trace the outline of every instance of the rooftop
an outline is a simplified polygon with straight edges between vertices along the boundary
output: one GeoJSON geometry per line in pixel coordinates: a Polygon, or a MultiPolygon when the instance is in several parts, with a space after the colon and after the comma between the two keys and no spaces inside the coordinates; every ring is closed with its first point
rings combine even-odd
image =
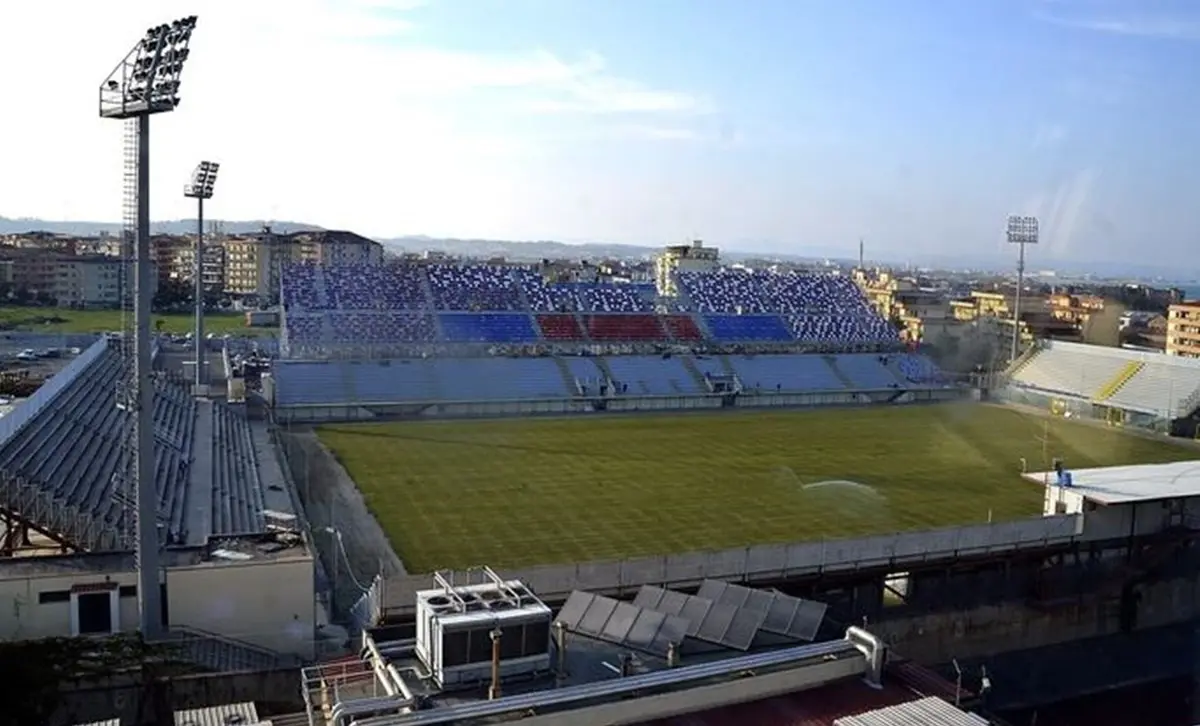
{"type": "MultiPolygon", "coordinates": [[[[1200,497],[1200,459],[1159,464],[1116,466],[1071,470],[1072,490],[1090,501],[1104,505],[1113,505],[1175,498],[1200,497]]],[[[1055,471],[1026,473],[1023,478],[1039,484],[1056,485],[1058,480],[1055,471]]]]}

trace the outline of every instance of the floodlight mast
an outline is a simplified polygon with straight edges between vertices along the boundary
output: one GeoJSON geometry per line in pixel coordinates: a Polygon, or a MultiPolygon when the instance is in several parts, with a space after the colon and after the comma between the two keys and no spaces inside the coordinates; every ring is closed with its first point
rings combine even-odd
{"type": "Polygon", "coordinates": [[[1020,328],[1020,316],[1023,286],[1023,280],[1025,265],[1025,246],[1038,244],[1039,238],[1039,222],[1036,217],[1028,216],[1010,215],[1007,220],[1007,229],[1006,236],[1008,244],[1016,244],[1019,249],[1017,269],[1017,284],[1014,304],[1013,319],[1013,328],[1011,345],[1010,362],[1017,359],[1019,352],[1020,328]]]}
{"type": "Polygon", "coordinates": [[[191,181],[184,189],[184,196],[197,199],[197,234],[195,248],[194,273],[194,304],[195,322],[194,326],[195,376],[195,385],[198,394],[206,381],[204,338],[204,292],[202,279],[204,247],[204,200],[212,198],[219,165],[215,162],[203,161],[194,170],[191,181]]]}
{"type": "Polygon", "coordinates": [[[150,115],[174,111],[179,103],[180,76],[189,52],[188,45],[197,20],[194,15],[151,28],[100,85],[98,114],[103,118],[126,120],[137,119],[137,212],[134,277],[134,393],[125,403],[131,414],[135,441],[133,462],[136,508],[136,530],[135,555],[138,571],[138,596],[141,634],[148,641],[158,640],[162,630],[162,604],[160,576],[160,544],[154,470],[153,392],[151,376],[150,314],[153,301],[153,272],[150,255],[149,183],[150,179],[150,115]]]}

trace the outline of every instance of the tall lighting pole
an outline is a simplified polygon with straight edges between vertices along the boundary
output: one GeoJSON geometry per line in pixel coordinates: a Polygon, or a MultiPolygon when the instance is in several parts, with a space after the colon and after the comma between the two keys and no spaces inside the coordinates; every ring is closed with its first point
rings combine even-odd
{"type": "Polygon", "coordinates": [[[194,280],[195,323],[194,328],[194,348],[196,355],[195,385],[198,391],[206,382],[204,339],[204,292],[202,279],[204,246],[204,200],[212,198],[219,165],[217,162],[202,161],[193,172],[191,181],[184,189],[184,197],[197,199],[197,232],[195,249],[194,280]]]}
{"type": "Polygon", "coordinates": [[[1013,316],[1013,327],[1010,360],[1016,360],[1019,352],[1020,326],[1020,316],[1025,263],[1025,246],[1037,244],[1039,239],[1039,222],[1037,218],[1032,216],[1010,215],[1007,220],[1007,243],[1018,245],[1019,251],[1017,270],[1017,283],[1013,316]]]}
{"type": "Polygon", "coordinates": [[[136,532],[135,555],[138,571],[138,596],[141,634],[147,640],[156,640],[162,631],[162,601],[160,587],[160,544],[157,522],[158,511],[154,474],[153,390],[151,376],[150,316],[153,292],[153,268],[150,257],[150,223],[149,200],[150,164],[150,116],[174,111],[180,101],[178,94],[182,70],[189,53],[188,46],[197,18],[191,16],[148,29],[143,37],[106,78],[99,88],[99,114],[102,118],[136,121],[136,232],[134,278],[133,373],[132,388],[118,403],[126,412],[132,425],[132,475],[136,505],[136,532]]]}

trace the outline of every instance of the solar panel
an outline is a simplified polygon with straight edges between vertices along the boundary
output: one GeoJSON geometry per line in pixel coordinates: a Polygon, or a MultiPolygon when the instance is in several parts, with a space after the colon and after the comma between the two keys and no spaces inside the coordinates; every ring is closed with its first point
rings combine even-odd
{"type": "Polygon", "coordinates": [[[561,609],[556,620],[568,630],[621,646],[665,657],[671,644],[679,645],[685,637],[688,625],[682,618],[585,592],[575,590],[561,609]]]}
{"type": "Polygon", "coordinates": [[[741,612],[762,613],[761,627],[763,631],[811,642],[816,638],[827,609],[825,603],[793,597],[776,591],[758,590],[716,580],[704,580],[696,596],[713,601],[719,606],[726,605],[735,607],[741,612]]]}
{"type": "Polygon", "coordinates": [[[709,599],[647,585],[642,587],[633,601],[642,607],[680,617],[687,622],[687,636],[725,647],[744,651],[749,649],[766,614],[749,610],[742,612],[730,603],[715,603],[709,599]]]}

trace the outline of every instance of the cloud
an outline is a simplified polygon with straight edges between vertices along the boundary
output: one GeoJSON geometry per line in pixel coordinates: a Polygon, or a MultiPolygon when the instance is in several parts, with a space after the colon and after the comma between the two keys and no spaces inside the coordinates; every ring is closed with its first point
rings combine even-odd
{"type": "MultiPolygon", "coordinates": [[[[690,113],[707,105],[690,94],[655,87],[610,73],[604,57],[586,52],[569,59],[536,47],[505,53],[457,50],[433,43],[424,29],[436,7],[412,0],[204,0],[183,80],[181,108],[153,122],[152,215],[174,219],[194,213],[178,190],[201,157],[222,161],[222,175],[210,213],[228,218],[289,217],[381,234],[415,231],[434,232],[460,220],[506,220],[522,182],[520,161],[537,157],[554,139],[540,133],[532,110],[570,111],[604,117],[690,113]]],[[[0,177],[0,215],[113,220],[121,217],[121,125],[97,118],[97,89],[106,74],[149,26],[195,12],[196,4],[182,0],[122,0],[120,12],[93,0],[47,0],[0,10],[0,64],[31,70],[6,77],[6,94],[30,112],[0,114],[0,138],[21,140],[6,146],[5,174],[0,177]]],[[[457,226],[453,232],[484,234],[487,229],[457,226]]]]}
{"type": "Polygon", "coordinates": [[[1031,145],[1034,150],[1042,150],[1056,146],[1066,138],[1067,133],[1067,129],[1064,125],[1056,123],[1045,123],[1038,126],[1034,134],[1031,145]]]}
{"type": "Polygon", "coordinates": [[[1045,13],[1040,13],[1036,16],[1045,22],[1067,28],[1114,35],[1191,41],[1200,40],[1200,22],[1177,17],[1144,15],[1131,16],[1069,17],[1045,13]]]}
{"type": "Polygon", "coordinates": [[[1059,258],[1069,257],[1082,239],[1084,223],[1091,213],[1091,200],[1097,182],[1101,175],[1099,169],[1089,167],[1078,170],[1049,189],[1032,195],[1021,207],[1021,213],[1037,216],[1040,223],[1040,235],[1039,246],[1047,256],[1059,258]]]}

